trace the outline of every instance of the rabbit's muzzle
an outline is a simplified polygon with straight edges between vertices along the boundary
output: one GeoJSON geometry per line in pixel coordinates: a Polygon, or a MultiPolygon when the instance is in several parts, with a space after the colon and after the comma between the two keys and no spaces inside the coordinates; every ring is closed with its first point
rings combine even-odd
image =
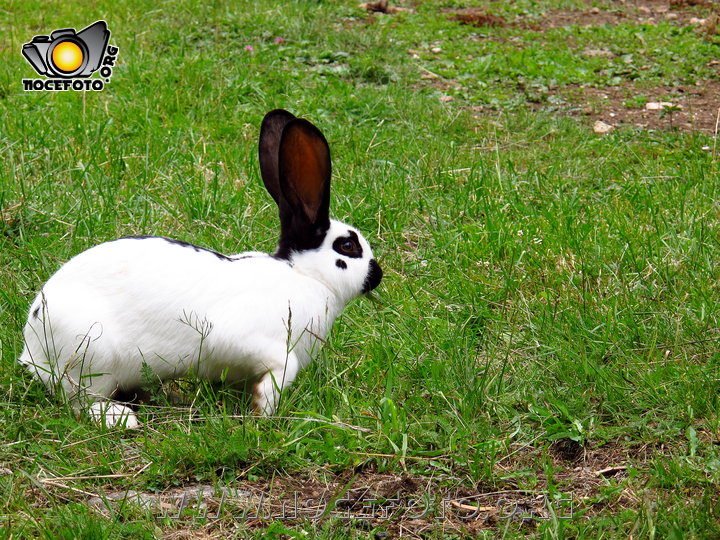
{"type": "Polygon", "coordinates": [[[380,266],[375,259],[371,259],[368,266],[368,273],[364,282],[362,292],[364,294],[369,292],[375,289],[380,283],[382,279],[383,274],[382,270],[380,266]]]}

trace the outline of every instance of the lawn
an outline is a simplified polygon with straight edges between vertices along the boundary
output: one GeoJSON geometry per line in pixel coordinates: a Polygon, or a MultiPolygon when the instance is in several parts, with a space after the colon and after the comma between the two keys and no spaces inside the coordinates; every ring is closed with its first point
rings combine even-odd
{"type": "Polygon", "coordinates": [[[390,2],[400,12],[372,14],[355,0],[206,2],[203,6],[189,0],[55,3],[11,0],[0,9],[0,507],[0,538],[384,538],[388,537],[713,538],[720,532],[720,185],[717,129],[720,112],[720,12],[709,2],[543,0],[390,2]],[[258,125],[267,111],[281,107],[310,120],[324,132],[334,153],[332,215],[364,232],[386,273],[378,291],[347,306],[317,360],[301,373],[272,418],[252,417],[244,395],[194,379],[150,387],[154,397],[138,408],[140,430],[106,429],[49,394],[17,364],[28,307],[44,282],[70,257],[100,242],[128,235],[164,235],[226,253],[275,250],[278,232],[276,209],[261,183],[257,158],[258,125]],[[120,51],[111,78],[102,91],[23,91],[23,78],[39,78],[19,51],[34,36],[62,28],[80,28],[104,18],[120,51]]]}

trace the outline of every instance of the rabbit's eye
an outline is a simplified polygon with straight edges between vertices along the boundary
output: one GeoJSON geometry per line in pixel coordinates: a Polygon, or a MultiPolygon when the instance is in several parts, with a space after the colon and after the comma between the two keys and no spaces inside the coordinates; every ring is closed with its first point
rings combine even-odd
{"type": "Polygon", "coordinates": [[[334,251],[346,257],[355,258],[361,258],[363,254],[363,251],[356,234],[352,231],[348,231],[348,235],[339,237],[334,240],[333,245],[334,251]]]}

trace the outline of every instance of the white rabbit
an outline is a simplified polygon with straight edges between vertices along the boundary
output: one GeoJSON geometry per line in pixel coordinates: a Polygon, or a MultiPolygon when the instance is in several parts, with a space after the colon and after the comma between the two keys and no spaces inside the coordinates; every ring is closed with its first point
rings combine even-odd
{"type": "Polygon", "coordinates": [[[367,242],[355,228],[329,218],[331,163],[326,137],[312,124],[281,109],[268,112],[261,125],[259,154],[262,182],[279,207],[280,237],[276,254],[252,252],[228,256],[180,241],[159,237],[129,237],[100,244],[72,258],[49,279],[31,306],[24,332],[25,348],[19,360],[52,391],[61,389],[76,408],[86,408],[91,415],[110,424],[139,425],[132,409],[110,399],[138,388],[147,382],[147,368],[162,381],[193,373],[208,380],[251,384],[254,411],[268,415],[275,411],[281,390],[289,386],[327,336],[336,317],[351,300],[377,287],[383,276],[367,242]]]}

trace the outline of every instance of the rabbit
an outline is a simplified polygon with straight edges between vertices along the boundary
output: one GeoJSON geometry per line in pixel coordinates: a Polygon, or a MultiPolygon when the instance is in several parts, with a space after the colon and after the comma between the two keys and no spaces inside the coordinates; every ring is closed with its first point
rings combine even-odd
{"type": "Polygon", "coordinates": [[[73,257],[51,276],[31,305],[24,333],[25,348],[18,360],[52,391],[63,391],[75,409],[86,409],[90,416],[109,426],[137,427],[139,423],[133,410],[112,398],[138,389],[147,382],[148,370],[162,381],[193,374],[205,379],[243,385],[252,390],[252,408],[258,415],[273,415],[282,390],[287,388],[325,340],[334,321],[348,302],[378,287],[383,274],[366,239],[353,227],[329,218],[331,159],[328,143],[320,130],[311,123],[279,108],[263,117],[259,140],[259,158],[262,181],[279,210],[280,236],[275,254],[248,252],[228,256],[178,240],[148,236],[130,236],[99,244],[73,257]]]}

